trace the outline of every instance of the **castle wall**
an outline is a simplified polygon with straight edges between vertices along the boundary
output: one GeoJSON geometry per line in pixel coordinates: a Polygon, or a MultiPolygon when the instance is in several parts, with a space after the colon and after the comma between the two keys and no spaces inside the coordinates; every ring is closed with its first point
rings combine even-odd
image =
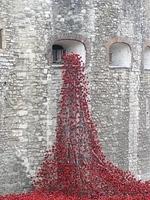
{"type": "Polygon", "coordinates": [[[0,52],[0,94],[1,92],[0,105],[1,112],[0,119],[0,132],[1,136],[0,147],[0,152],[1,156],[0,165],[0,193],[20,192],[31,189],[31,178],[34,174],[42,160],[45,150],[51,146],[55,138],[55,129],[59,95],[61,84],[61,68],[52,64],[52,58],[51,54],[52,46],[55,42],[60,39],[81,41],[86,46],[86,70],[88,77],[91,103],[90,107],[94,121],[97,125],[100,138],[104,151],[109,159],[122,168],[131,170],[139,177],[146,179],[150,178],[149,145],[149,120],[150,105],[149,82],[150,76],[148,70],[144,70],[142,60],[143,56],[144,46],[148,44],[149,36],[149,22],[148,1],[103,0],[35,0],[28,1],[26,0],[1,0],[0,13],[0,28],[3,28],[4,33],[3,38],[3,48],[0,52]],[[130,46],[132,55],[131,68],[114,68],[109,66],[109,47],[115,42],[122,42],[126,43],[130,46]]]}

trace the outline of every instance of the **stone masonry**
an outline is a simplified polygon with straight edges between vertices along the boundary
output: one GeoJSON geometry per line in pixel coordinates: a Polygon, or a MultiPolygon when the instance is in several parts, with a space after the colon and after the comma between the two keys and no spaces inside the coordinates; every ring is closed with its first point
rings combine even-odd
{"type": "Polygon", "coordinates": [[[94,121],[97,125],[102,145],[107,158],[123,169],[130,170],[139,178],[146,179],[150,179],[150,70],[145,70],[143,64],[143,59],[144,49],[150,45],[150,0],[37,0],[0,0],[0,28],[2,36],[2,49],[0,49],[0,142],[0,194],[28,191],[31,189],[31,176],[34,176],[43,158],[44,152],[51,147],[55,138],[55,129],[57,112],[59,107],[58,103],[61,84],[61,67],[57,67],[52,64],[52,45],[59,40],[77,40],[85,45],[86,53],[86,69],[88,78],[91,103],[90,107],[94,121]],[[109,66],[109,47],[116,42],[120,42],[128,44],[131,50],[131,67],[127,68],[114,68],[109,66]]]}

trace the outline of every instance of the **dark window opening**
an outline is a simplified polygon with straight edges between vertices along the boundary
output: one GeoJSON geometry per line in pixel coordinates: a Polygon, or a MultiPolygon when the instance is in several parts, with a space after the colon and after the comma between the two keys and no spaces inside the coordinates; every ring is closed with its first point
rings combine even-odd
{"type": "Polygon", "coordinates": [[[65,52],[64,48],[62,46],[58,45],[53,45],[52,49],[53,63],[60,64],[64,63],[63,62],[63,56],[65,52]]]}
{"type": "Polygon", "coordinates": [[[112,52],[110,50],[109,55],[109,63],[111,66],[112,62],[112,52]]]}

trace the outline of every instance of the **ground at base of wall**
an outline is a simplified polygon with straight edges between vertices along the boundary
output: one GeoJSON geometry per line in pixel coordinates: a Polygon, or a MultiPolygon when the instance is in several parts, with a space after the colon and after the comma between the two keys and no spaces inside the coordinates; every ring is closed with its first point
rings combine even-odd
{"type": "Polygon", "coordinates": [[[0,200],[91,200],[95,199],[100,200],[150,200],[150,195],[145,196],[141,195],[137,195],[129,196],[130,195],[124,196],[107,196],[99,197],[98,199],[96,198],[89,199],[85,197],[80,198],[82,197],[70,196],[66,196],[60,193],[50,193],[50,194],[35,192],[31,192],[33,193],[20,194],[16,195],[14,194],[10,195],[0,196],[0,200]]]}

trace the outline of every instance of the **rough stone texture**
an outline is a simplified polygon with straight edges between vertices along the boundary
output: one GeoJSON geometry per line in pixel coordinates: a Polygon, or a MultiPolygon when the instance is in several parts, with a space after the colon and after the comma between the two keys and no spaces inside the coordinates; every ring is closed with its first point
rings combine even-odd
{"type": "Polygon", "coordinates": [[[54,42],[59,39],[71,39],[80,41],[85,44],[87,53],[86,62],[86,66],[89,82],[90,95],[93,118],[98,127],[101,142],[107,157],[120,167],[132,170],[139,178],[150,179],[150,137],[149,133],[150,129],[150,71],[144,70],[142,61],[144,48],[150,44],[150,11],[150,0],[36,0],[0,0],[0,29],[3,28],[3,49],[0,49],[0,135],[1,138],[0,143],[0,193],[22,192],[31,188],[31,177],[35,172],[42,160],[45,150],[51,146],[55,138],[55,129],[58,106],[59,93],[61,85],[61,69],[56,66],[52,65],[51,49],[54,42]],[[109,68],[109,47],[114,41],[129,43],[132,53],[132,64],[131,68],[109,68]]]}

